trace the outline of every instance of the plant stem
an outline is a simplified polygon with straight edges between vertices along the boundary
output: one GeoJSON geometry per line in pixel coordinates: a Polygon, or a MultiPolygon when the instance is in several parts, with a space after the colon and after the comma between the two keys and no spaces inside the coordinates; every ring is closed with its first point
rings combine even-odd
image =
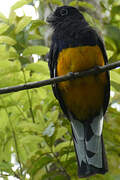
{"type": "MultiPolygon", "coordinates": [[[[15,145],[15,149],[17,157],[17,160],[20,166],[20,172],[22,178],[22,171],[23,173],[22,168],[22,167],[20,159],[20,155],[19,154],[17,140],[15,130],[13,126],[12,122],[10,118],[10,116],[4,101],[2,97],[1,98],[2,104],[4,104],[6,113],[8,116],[8,118],[12,132],[13,137],[15,145]]],[[[18,175],[17,174],[17,176],[18,176],[18,175]]],[[[20,178],[20,177],[19,176],[19,178],[20,178]]]]}
{"type": "Polygon", "coordinates": [[[68,180],[70,180],[70,177],[66,170],[63,166],[61,162],[53,151],[52,147],[51,149],[51,152],[56,160],[57,160],[57,164],[60,166],[60,170],[65,174],[68,180]]]}
{"type": "MultiPolygon", "coordinates": [[[[47,175],[49,172],[47,165],[46,164],[45,168],[47,175]]],[[[51,180],[50,176],[48,179],[49,180],[51,180]]]]}
{"type": "MultiPolygon", "coordinates": [[[[15,105],[17,109],[21,114],[24,118],[25,119],[27,120],[27,117],[25,117],[24,113],[19,106],[18,104],[17,106],[16,102],[15,105]]],[[[11,97],[10,97],[12,102],[15,102],[14,99],[11,97]]]]}
{"type": "Polygon", "coordinates": [[[72,137],[70,140],[69,148],[68,151],[66,155],[66,162],[68,160],[69,152],[70,154],[70,149],[72,141],[72,137]]]}
{"type": "MultiPolygon", "coordinates": [[[[29,103],[29,108],[31,115],[33,123],[35,123],[35,120],[32,108],[32,103],[29,91],[28,90],[26,91],[29,103]]],[[[26,78],[25,73],[23,68],[22,70],[24,77],[25,85],[27,82],[26,78]]]]}

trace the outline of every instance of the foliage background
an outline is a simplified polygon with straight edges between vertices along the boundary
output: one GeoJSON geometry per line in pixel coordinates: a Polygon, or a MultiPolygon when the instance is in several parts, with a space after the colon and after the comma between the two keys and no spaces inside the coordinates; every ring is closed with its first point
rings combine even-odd
{"type": "MultiPolygon", "coordinates": [[[[77,167],[73,144],[71,137],[71,131],[68,120],[67,121],[60,109],[57,101],[54,97],[50,86],[10,94],[0,95],[0,177],[7,180],[9,176],[22,180],[30,179],[33,180],[77,180],[77,167]]],[[[49,78],[49,73],[45,55],[49,52],[50,38],[50,29],[45,21],[46,16],[57,6],[65,4],[77,7],[82,10],[85,17],[90,24],[95,27],[104,38],[110,63],[120,59],[120,0],[105,0],[91,1],[51,0],[21,0],[12,6],[10,14],[8,18],[0,13],[0,88],[4,87],[42,80],[49,78]],[[16,14],[15,10],[25,5],[26,4],[32,5],[39,15],[39,20],[34,20],[30,17],[25,16],[19,17],[16,14]],[[36,2],[39,2],[39,7],[35,6],[36,2]],[[35,53],[37,56],[37,63],[35,60],[35,53]]],[[[109,167],[109,171],[105,176],[99,175],[85,179],[96,180],[120,180],[120,174],[120,110],[119,106],[120,100],[120,69],[110,71],[111,79],[111,87],[112,95],[108,110],[105,117],[104,130],[104,138],[108,159],[109,167]]]]}

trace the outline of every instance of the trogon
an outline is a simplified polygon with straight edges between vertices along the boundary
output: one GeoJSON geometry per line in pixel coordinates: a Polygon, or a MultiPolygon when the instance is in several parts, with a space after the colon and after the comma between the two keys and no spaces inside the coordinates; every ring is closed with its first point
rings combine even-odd
{"type": "MultiPolygon", "coordinates": [[[[63,111],[69,120],[71,125],[75,150],[76,154],[76,158],[78,163],[78,174],[80,178],[90,176],[96,174],[105,174],[108,170],[106,155],[103,140],[102,134],[103,122],[103,118],[107,108],[109,100],[110,92],[110,85],[109,74],[110,73],[106,72],[101,73],[58,83],[53,84],[53,91],[55,96],[58,100],[63,111]]],[[[69,6],[61,6],[56,9],[47,19],[48,23],[52,26],[53,30],[51,46],[49,54],[49,65],[50,73],[51,77],[53,77],[65,75],[71,72],[79,72],[87,70],[94,67],[100,66],[104,66],[108,61],[106,52],[104,44],[101,38],[98,34],[86,21],[83,15],[76,8],[69,6]]]]}

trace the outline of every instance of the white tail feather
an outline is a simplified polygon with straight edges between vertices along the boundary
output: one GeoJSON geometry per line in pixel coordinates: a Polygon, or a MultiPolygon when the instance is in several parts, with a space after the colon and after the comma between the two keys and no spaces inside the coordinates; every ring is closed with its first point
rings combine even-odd
{"type": "Polygon", "coordinates": [[[103,119],[103,113],[101,112],[99,116],[95,117],[91,123],[87,126],[83,123],[78,120],[74,119],[71,114],[70,117],[73,133],[75,138],[74,142],[76,150],[77,155],[78,157],[79,163],[81,166],[82,161],[87,164],[89,165],[93,165],[93,166],[98,168],[102,168],[102,146],[101,137],[102,133],[103,119]],[[90,127],[92,131],[92,135],[89,139],[87,142],[88,135],[87,132],[87,128],[88,128],[90,127]],[[87,152],[88,151],[94,154],[90,157],[88,157],[87,152]]]}

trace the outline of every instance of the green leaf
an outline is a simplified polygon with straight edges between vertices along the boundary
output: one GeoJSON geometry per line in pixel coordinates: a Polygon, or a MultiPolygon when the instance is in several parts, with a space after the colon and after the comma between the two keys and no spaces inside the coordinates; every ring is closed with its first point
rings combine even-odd
{"type": "Polygon", "coordinates": [[[4,16],[5,15],[0,12],[0,19],[3,23],[4,22],[8,23],[8,19],[4,16]]]}
{"type": "Polygon", "coordinates": [[[13,34],[11,35],[13,36],[10,36],[15,38],[14,33],[15,25],[13,24],[11,25],[10,25],[8,29],[6,29],[8,30],[4,32],[4,34],[5,36],[13,34]]]}
{"type": "Polygon", "coordinates": [[[2,44],[15,45],[16,43],[16,41],[10,37],[8,36],[0,36],[0,43],[2,44]]]}
{"type": "Polygon", "coordinates": [[[9,15],[9,24],[11,24],[11,25],[16,23],[16,13],[13,11],[11,11],[9,15]]]}
{"type": "Polygon", "coordinates": [[[104,36],[105,44],[106,44],[106,48],[109,50],[113,50],[115,53],[117,50],[117,48],[115,43],[114,40],[113,40],[109,37],[108,36],[104,36]]]}
{"type": "Polygon", "coordinates": [[[54,149],[54,152],[58,152],[62,151],[63,148],[65,148],[69,147],[70,143],[70,141],[67,141],[59,143],[56,147],[52,148],[54,149]]]}
{"type": "Polygon", "coordinates": [[[116,72],[113,70],[110,72],[110,77],[113,82],[120,84],[120,74],[116,72]]]}
{"type": "Polygon", "coordinates": [[[23,84],[24,82],[23,76],[22,73],[18,72],[11,73],[13,72],[6,74],[5,72],[4,70],[4,72],[0,72],[1,75],[2,73],[2,76],[0,78],[0,86],[1,88],[4,87],[12,86],[20,84],[23,84]]]}
{"type": "Polygon", "coordinates": [[[56,122],[58,119],[59,115],[59,111],[58,110],[50,112],[50,117],[48,118],[50,118],[52,122],[56,122]]]}
{"type": "Polygon", "coordinates": [[[16,2],[11,8],[11,10],[15,10],[22,7],[23,6],[32,2],[32,0],[20,0],[16,2]]]}
{"type": "Polygon", "coordinates": [[[0,168],[2,171],[10,173],[12,176],[13,173],[12,168],[13,166],[14,165],[8,162],[0,162],[0,168]]]}
{"type": "Polygon", "coordinates": [[[8,119],[8,117],[6,113],[5,109],[1,109],[0,112],[1,115],[0,120],[0,129],[3,128],[5,128],[9,122],[8,119]]]}
{"type": "Polygon", "coordinates": [[[64,175],[56,175],[56,176],[51,179],[54,180],[67,180],[69,178],[64,175]]]}
{"type": "Polygon", "coordinates": [[[70,6],[78,6],[78,1],[76,0],[74,0],[70,2],[69,5],[70,6]]]}
{"type": "Polygon", "coordinates": [[[28,32],[26,31],[22,31],[20,32],[17,34],[16,34],[17,48],[19,48],[20,52],[23,51],[24,47],[23,49],[24,46],[25,48],[28,43],[28,32]],[[21,45],[21,46],[20,47],[20,45],[21,45]],[[21,50],[21,48],[22,48],[22,49],[21,50]]]}
{"type": "Polygon", "coordinates": [[[38,171],[42,168],[49,164],[49,163],[53,162],[53,158],[50,156],[46,156],[48,155],[42,157],[38,159],[36,160],[38,161],[33,162],[33,168],[31,169],[29,169],[30,174],[32,174],[34,176],[37,172],[38,171]]]}
{"type": "Polygon", "coordinates": [[[28,36],[28,40],[38,40],[43,38],[39,35],[35,34],[29,34],[28,36]]]}
{"type": "Polygon", "coordinates": [[[4,62],[3,63],[2,65],[1,63],[1,67],[4,67],[4,63],[5,60],[18,58],[18,55],[15,49],[16,48],[10,47],[9,49],[5,47],[7,46],[5,45],[0,45],[0,61],[4,62]]]}
{"type": "Polygon", "coordinates": [[[86,12],[83,12],[84,17],[89,24],[94,27],[96,24],[95,23],[95,19],[90,15],[86,12]]]}
{"type": "MultiPolygon", "coordinates": [[[[39,126],[37,125],[39,124],[34,124],[30,122],[20,122],[22,123],[18,125],[17,128],[17,129],[23,133],[26,132],[28,132],[32,134],[32,133],[36,134],[34,133],[41,134],[41,130],[39,126]]],[[[32,138],[34,138],[33,136],[32,138]]],[[[16,103],[17,105],[17,102],[16,103]]],[[[30,138],[31,140],[31,137],[30,138]]],[[[40,141],[40,138],[39,139],[40,141]]]]}
{"type": "Polygon", "coordinates": [[[30,30],[32,30],[38,27],[42,26],[46,24],[46,22],[42,20],[33,20],[32,19],[31,24],[30,30]]]}
{"type": "Polygon", "coordinates": [[[91,4],[87,2],[80,2],[76,0],[75,2],[75,0],[69,3],[70,6],[79,6],[92,9],[93,10],[95,10],[95,7],[91,4]]]}
{"type": "Polygon", "coordinates": [[[16,35],[17,34],[21,31],[30,23],[32,18],[30,17],[25,16],[25,17],[22,18],[17,25],[17,26],[15,30],[16,35]]]}
{"type": "Polygon", "coordinates": [[[19,56],[15,48],[11,47],[10,46],[9,53],[9,59],[17,59],[19,56]]]}
{"type": "Polygon", "coordinates": [[[61,127],[57,129],[56,138],[56,140],[60,138],[68,131],[66,127],[61,127]]]}
{"type": "Polygon", "coordinates": [[[48,64],[48,63],[44,61],[40,61],[36,63],[29,64],[26,66],[26,70],[28,70],[41,73],[45,75],[49,75],[48,64]]]}
{"type": "Polygon", "coordinates": [[[29,135],[31,134],[24,136],[21,138],[21,143],[24,144],[22,143],[27,144],[31,144],[31,142],[34,142],[34,146],[37,142],[37,144],[41,142],[43,140],[42,137],[41,137],[37,135],[29,135]]]}
{"type": "Polygon", "coordinates": [[[31,56],[33,54],[42,55],[46,55],[48,53],[49,49],[48,47],[42,46],[30,46],[26,48],[23,52],[23,56],[31,56]]]}
{"type": "Polygon", "coordinates": [[[50,3],[61,6],[64,4],[59,0],[47,0],[48,3],[50,3]]]}
{"type": "Polygon", "coordinates": [[[8,51],[7,50],[6,45],[0,45],[0,61],[3,60],[4,60],[4,61],[8,59],[9,55],[8,51]]]}
{"type": "MultiPolygon", "coordinates": [[[[14,61],[9,61],[1,60],[0,63],[0,75],[3,75],[11,73],[18,72],[21,70],[20,62],[18,60],[14,61]]],[[[1,80],[1,76],[0,78],[1,80]]]]}
{"type": "Polygon", "coordinates": [[[111,13],[112,16],[119,14],[120,14],[120,5],[116,6],[112,6],[111,13]]]}
{"type": "Polygon", "coordinates": [[[120,43],[119,39],[120,35],[120,31],[119,27],[118,27],[114,25],[114,26],[110,24],[109,25],[105,25],[106,32],[106,36],[113,40],[115,43],[118,50],[120,49],[120,43]]]}
{"type": "Polygon", "coordinates": [[[113,56],[114,52],[115,51],[107,50],[107,55],[109,60],[112,56],[113,56]]]}
{"type": "Polygon", "coordinates": [[[0,35],[4,33],[9,27],[10,26],[4,23],[0,23],[0,35]]]}

